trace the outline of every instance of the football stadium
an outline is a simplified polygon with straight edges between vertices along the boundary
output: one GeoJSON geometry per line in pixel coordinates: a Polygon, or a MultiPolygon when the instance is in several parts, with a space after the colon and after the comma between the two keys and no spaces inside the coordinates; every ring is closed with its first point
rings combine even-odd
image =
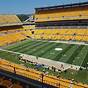
{"type": "Polygon", "coordinates": [[[88,2],[83,2],[85,3],[78,3],[62,5],[43,7],[35,8],[35,13],[28,16],[28,18],[23,21],[23,19],[22,15],[1,14],[0,17],[0,88],[88,88],[88,2]]]}

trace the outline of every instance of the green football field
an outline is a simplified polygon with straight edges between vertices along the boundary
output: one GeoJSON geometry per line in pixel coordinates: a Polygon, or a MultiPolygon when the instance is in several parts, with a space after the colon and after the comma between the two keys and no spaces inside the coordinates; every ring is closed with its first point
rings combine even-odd
{"type": "MultiPolygon", "coordinates": [[[[17,52],[23,53],[36,56],[40,57],[44,57],[45,58],[54,60],[63,62],[73,64],[82,66],[86,66],[88,62],[88,46],[82,45],[69,44],[59,43],[45,41],[29,40],[24,40],[26,41],[19,42],[15,44],[10,45],[4,48],[6,50],[17,52]],[[60,51],[56,51],[55,48],[62,48],[62,50],[60,51]]],[[[49,74],[53,75],[57,75],[55,76],[59,75],[63,78],[70,79],[74,79],[74,80],[79,82],[86,83],[88,84],[88,71],[86,69],[77,71],[68,69],[68,70],[58,73],[60,72],[55,72],[51,70],[46,69],[47,72],[48,70],[49,74]]],[[[5,59],[12,62],[19,64],[23,64],[28,67],[33,68],[35,68],[35,65],[30,63],[31,62],[26,63],[21,61],[19,61],[19,53],[17,54],[5,51],[0,50],[0,58],[5,59]]],[[[40,70],[38,71],[42,71],[46,68],[42,67],[38,69],[40,70]]]]}
{"type": "Polygon", "coordinates": [[[71,44],[59,43],[44,41],[30,40],[26,40],[21,42],[20,42],[10,46],[6,47],[5,49],[10,51],[19,52],[25,54],[31,55],[39,57],[43,57],[44,58],[53,60],[62,62],[76,65],[80,66],[84,66],[84,68],[87,64],[88,60],[88,46],[86,45],[81,45],[71,44]],[[63,49],[58,51],[54,49],[58,48],[63,49]]]}

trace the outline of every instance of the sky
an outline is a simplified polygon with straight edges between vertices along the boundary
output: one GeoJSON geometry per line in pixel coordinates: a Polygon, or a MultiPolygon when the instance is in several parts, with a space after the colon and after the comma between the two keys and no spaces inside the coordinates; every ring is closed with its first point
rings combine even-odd
{"type": "Polygon", "coordinates": [[[82,2],[87,2],[88,0],[0,0],[0,14],[29,14],[34,13],[34,8],[41,7],[52,6],[57,5],[68,4],[82,2]]]}

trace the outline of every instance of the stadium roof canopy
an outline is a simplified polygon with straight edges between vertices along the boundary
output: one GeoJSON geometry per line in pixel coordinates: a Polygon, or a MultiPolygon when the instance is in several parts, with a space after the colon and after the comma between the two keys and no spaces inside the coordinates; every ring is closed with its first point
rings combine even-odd
{"type": "Polygon", "coordinates": [[[45,7],[35,8],[36,11],[40,11],[43,10],[41,11],[45,10],[43,11],[47,10],[51,10],[64,8],[68,8],[79,7],[88,6],[88,2],[83,2],[85,3],[77,3],[71,4],[61,5],[53,6],[45,7]]]}

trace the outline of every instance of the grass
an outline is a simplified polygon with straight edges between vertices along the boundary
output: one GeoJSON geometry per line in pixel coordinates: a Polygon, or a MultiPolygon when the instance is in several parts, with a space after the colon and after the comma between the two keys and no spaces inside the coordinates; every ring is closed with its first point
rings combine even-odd
{"type": "MultiPolygon", "coordinates": [[[[81,45],[69,44],[58,43],[45,41],[38,41],[30,40],[26,40],[22,42],[19,42],[19,43],[6,47],[5,48],[5,49],[17,52],[28,54],[31,55],[29,54],[39,57],[41,57],[54,60],[63,62],[72,64],[81,66],[85,66],[83,67],[87,66],[88,60],[88,46],[81,45]],[[60,51],[55,51],[55,48],[61,48],[64,50],[60,51]]],[[[73,79],[78,82],[87,83],[88,85],[88,71],[86,70],[81,70],[77,71],[71,70],[70,69],[60,73],[59,72],[55,72],[52,70],[46,69],[43,67],[41,67],[37,70],[41,71],[45,71],[44,70],[49,72],[50,75],[57,75],[55,76],[59,75],[64,78],[69,79],[73,79]]],[[[19,54],[15,54],[4,51],[0,51],[0,57],[3,59],[5,59],[18,64],[24,64],[26,67],[35,68],[35,65],[34,64],[27,62],[29,63],[25,63],[18,60],[18,58],[19,54]]]]}
{"type": "Polygon", "coordinates": [[[81,45],[69,44],[58,43],[45,41],[40,41],[34,40],[36,41],[32,40],[27,40],[23,41],[21,44],[21,42],[7,47],[5,49],[13,51],[22,53],[30,55],[35,55],[33,56],[41,57],[54,60],[57,61],[63,62],[67,63],[82,66],[80,65],[85,66],[86,66],[87,62],[88,62],[87,58],[88,54],[87,56],[88,52],[88,46],[81,45]],[[64,50],[60,51],[55,51],[55,48],[61,48],[64,50]]]}
{"type": "Polygon", "coordinates": [[[21,63],[18,61],[18,56],[20,55],[16,54],[15,54],[3,51],[0,51],[0,58],[5,59],[12,62],[19,64],[21,63]]]}
{"type": "Polygon", "coordinates": [[[61,73],[60,75],[62,78],[71,79],[69,80],[74,79],[74,81],[78,82],[82,82],[83,83],[88,84],[88,71],[86,70],[81,70],[77,71],[69,69],[69,70],[66,71],[61,73]]]}
{"type": "MultiPolygon", "coordinates": [[[[88,59],[88,58],[86,58],[87,53],[88,55],[88,46],[84,46],[80,52],[75,58],[73,62],[74,65],[79,65],[79,66],[83,65],[83,61],[86,59],[88,59]]],[[[87,65],[87,62],[86,63],[87,65]]]]}

